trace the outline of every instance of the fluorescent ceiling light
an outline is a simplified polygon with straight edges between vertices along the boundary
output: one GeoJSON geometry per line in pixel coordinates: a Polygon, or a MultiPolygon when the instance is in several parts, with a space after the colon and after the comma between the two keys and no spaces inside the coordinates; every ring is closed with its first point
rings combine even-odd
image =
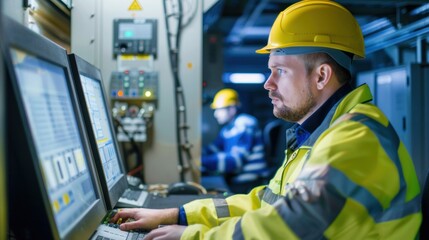
{"type": "Polygon", "coordinates": [[[259,84],[264,82],[265,80],[265,75],[261,73],[234,73],[229,76],[229,79],[231,83],[242,84],[259,84]]]}

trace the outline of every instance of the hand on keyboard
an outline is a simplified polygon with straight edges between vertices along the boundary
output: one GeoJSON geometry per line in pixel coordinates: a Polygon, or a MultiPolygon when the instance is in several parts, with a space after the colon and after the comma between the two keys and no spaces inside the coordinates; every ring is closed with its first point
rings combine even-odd
{"type": "Polygon", "coordinates": [[[187,226],[174,225],[170,225],[168,226],[164,226],[164,227],[153,230],[147,234],[145,235],[144,240],[150,240],[155,239],[155,238],[160,240],[167,239],[172,240],[176,239],[179,240],[184,231],[186,227],[187,226]]]}
{"type": "Polygon", "coordinates": [[[121,222],[120,226],[119,226],[121,230],[127,230],[142,229],[149,230],[157,228],[160,225],[164,225],[177,224],[178,214],[178,209],[174,208],[166,209],[156,209],[134,208],[127,208],[123,209],[119,209],[110,219],[109,223],[116,223],[121,222]]]}
{"type": "MultiPolygon", "coordinates": [[[[132,231],[124,231],[119,229],[119,227],[122,222],[122,218],[119,218],[117,221],[113,222],[112,219],[116,214],[118,210],[113,210],[103,219],[103,223],[99,225],[91,240],[110,240],[114,239],[119,240],[117,239],[126,240],[143,240],[148,231],[143,231],[139,229],[136,229],[132,231]]],[[[127,221],[131,221],[133,219],[127,219],[127,221]]]]}

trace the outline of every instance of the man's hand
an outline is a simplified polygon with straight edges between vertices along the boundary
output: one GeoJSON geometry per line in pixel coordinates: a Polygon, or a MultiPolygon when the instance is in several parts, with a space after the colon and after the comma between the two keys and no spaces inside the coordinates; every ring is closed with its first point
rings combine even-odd
{"type": "Polygon", "coordinates": [[[178,240],[182,237],[181,236],[186,228],[186,226],[174,225],[169,225],[171,226],[166,226],[153,230],[146,235],[144,239],[147,240],[151,240],[156,238],[158,240],[178,240]]]}
{"type": "Polygon", "coordinates": [[[149,230],[153,229],[158,228],[159,225],[164,225],[177,224],[178,214],[178,208],[162,209],[158,210],[158,209],[132,208],[126,208],[124,209],[119,209],[117,213],[111,218],[111,222],[117,222],[121,218],[123,223],[120,225],[120,229],[126,231],[136,229],[142,229],[149,230]],[[126,221],[131,218],[134,221],[126,221]]]}

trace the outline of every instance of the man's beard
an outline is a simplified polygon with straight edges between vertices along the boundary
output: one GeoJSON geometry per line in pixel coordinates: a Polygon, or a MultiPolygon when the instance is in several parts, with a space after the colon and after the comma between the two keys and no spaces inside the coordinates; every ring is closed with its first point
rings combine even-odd
{"type": "MultiPolygon", "coordinates": [[[[274,104],[273,114],[278,118],[291,122],[297,122],[303,119],[305,116],[316,104],[314,97],[314,96],[308,88],[307,91],[305,95],[306,97],[305,101],[300,104],[297,108],[293,109],[287,106],[283,105],[279,108],[277,108],[274,104]]],[[[280,99],[282,103],[283,101],[282,97],[275,93],[272,93],[272,97],[273,96],[280,99]]]]}

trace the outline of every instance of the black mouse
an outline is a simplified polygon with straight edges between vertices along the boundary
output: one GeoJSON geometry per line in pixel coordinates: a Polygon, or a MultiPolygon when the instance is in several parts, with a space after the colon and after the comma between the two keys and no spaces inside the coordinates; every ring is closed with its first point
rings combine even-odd
{"type": "Polygon", "coordinates": [[[195,185],[183,182],[181,182],[171,183],[168,189],[168,194],[171,195],[198,195],[203,193],[202,189],[195,185]]]}

